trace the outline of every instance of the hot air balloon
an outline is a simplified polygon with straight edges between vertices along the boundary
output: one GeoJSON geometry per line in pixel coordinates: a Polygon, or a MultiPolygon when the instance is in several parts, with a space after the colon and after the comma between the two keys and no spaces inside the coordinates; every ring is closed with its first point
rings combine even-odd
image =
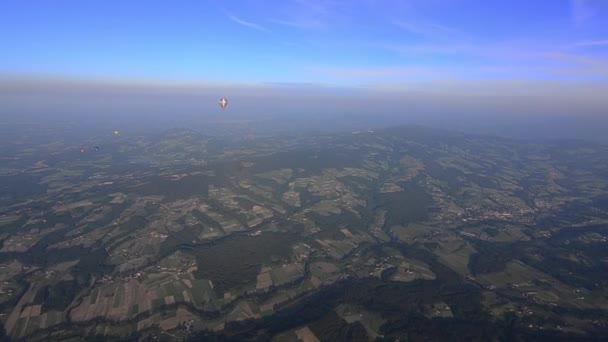
{"type": "Polygon", "coordinates": [[[228,100],[224,98],[220,98],[218,102],[222,110],[225,109],[228,104],[228,100]]]}

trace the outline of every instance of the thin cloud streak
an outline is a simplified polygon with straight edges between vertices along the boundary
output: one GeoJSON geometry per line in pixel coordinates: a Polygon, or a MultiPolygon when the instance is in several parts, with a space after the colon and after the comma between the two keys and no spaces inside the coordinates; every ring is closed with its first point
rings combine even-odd
{"type": "Polygon", "coordinates": [[[345,9],[338,8],[345,3],[339,1],[321,0],[323,1],[295,0],[290,1],[286,1],[287,5],[284,9],[284,15],[279,18],[270,19],[271,22],[282,25],[302,30],[308,30],[312,31],[325,30],[329,28],[331,24],[334,24],[344,16],[345,9]]]}
{"type": "Polygon", "coordinates": [[[436,23],[419,21],[413,21],[395,20],[392,24],[401,29],[411,33],[424,36],[428,38],[443,39],[461,39],[465,38],[465,34],[456,29],[436,23]]]}
{"type": "Polygon", "coordinates": [[[227,17],[232,21],[242,26],[246,27],[260,31],[266,32],[270,32],[271,31],[262,26],[242,19],[230,13],[226,13],[227,17]]]}
{"type": "Polygon", "coordinates": [[[407,65],[387,67],[366,67],[366,66],[346,68],[340,67],[309,67],[304,69],[308,72],[311,72],[328,77],[338,79],[379,80],[389,80],[407,82],[451,80],[455,82],[477,79],[489,80],[496,79],[510,79],[514,77],[527,78],[531,80],[545,79],[547,76],[560,75],[567,75],[576,74],[575,70],[566,69],[562,70],[550,67],[540,66],[490,65],[458,66],[449,66],[407,65]]]}
{"type": "Polygon", "coordinates": [[[405,57],[430,55],[433,56],[439,55],[469,57],[481,57],[488,58],[499,61],[502,60],[508,60],[512,62],[514,60],[528,59],[531,57],[537,57],[549,51],[555,51],[556,48],[551,46],[538,46],[538,44],[526,44],[509,42],[475,43],[459,42],[448,43],[402,44],[385,43],[377,44],[373,47],[381,48],[395,52],[405,57]]]}
{"type": "Polygon", "coordinates": [[[565,62],[570,63],[571,67],[562,71],[572,73],[576,75],[585,75],[594,76],[608,81],[608,59],[594,58],[582,55],[569,54],[559,52],[561,53],[552,53],[546,54],[546,57],[565,62]]]}
{"type": "Polygon", "coordinates": [[[580,42],[573,44],[576,46],[608,46],[608,40],[599,40],[597,41],[586,41],[580,42]]]}
{"type": "Polygon", "coordinates": [[[421,92],[429,94],[467,96],[487,96],[491,95],[500,96],[539,96],[562,97],[566,99],[573,96],[589,98],[602,103],[608,103],[603,95],[608,89],[608,84],[591,81],[558,81],[514,79],[506,79],[504,80],[451,80],[405,81],[398,82],[381,80],[368,82],[364,85],[371,91],[404,93],[411,92],[421,92]]]}
{"type": "Polygon", "coordinates": [[[326,28],[326,24],[320,20],[314,19],[304,19],[288,20],[284,20],[272,19],[271,22],[278,24],[295,28],[305,30],[317,30],[326,28]]]}
{"type": "Polygon", "coordinates": [[[506,72],[515,72],[514,76],[520,75],[524,76],[527,71],[531,78],[546,77],[551,78],[569,76],[580,76],[586,79],[593,79],[604,80],[608,79],[608,59],[604,58],[593,57],[586,53],[572,53],[572,48],[588,46],[608,46],[608,41],[594,41],[592,42],[581,42],[573,44],[551,45],[544,45],[533,42],[496,42],[489,44],[485,43],[471,44],[463,43],[447,44],[433,43],[418,45],[380,44],[375,47],[393,51],[407,58],[443,55],[464,58],[482,58],[492,65],[491,69],[480,66],[469,67],[465,65],[427,65],[426,67],[435,70],[443,70],[449,72],[454,70],[488,72],[490,78],[496,75],[494,69],[502,69],[506,72]]]}
{"type": "Polygon", "coordinates": [[[438,76],[438,71],[431,68],[416,66],[400,66],[396,67],[357,67],[353,68],[335,67],[310,67],[305,70],[332,77],[349,79],[350,78],[390,78],[408,76],[438,76]]]}

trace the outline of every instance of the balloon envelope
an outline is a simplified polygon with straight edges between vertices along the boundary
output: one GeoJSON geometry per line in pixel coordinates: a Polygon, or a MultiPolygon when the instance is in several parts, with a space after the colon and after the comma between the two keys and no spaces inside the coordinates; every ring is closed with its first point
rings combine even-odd
{"type": "Polygon", "coordinates": [[[220,100],[218,102],[221,108],[224,109],[225,109],[225,108],[228,104],[228,103],[227,99],[223,98],[220,98],[220,100]]]}

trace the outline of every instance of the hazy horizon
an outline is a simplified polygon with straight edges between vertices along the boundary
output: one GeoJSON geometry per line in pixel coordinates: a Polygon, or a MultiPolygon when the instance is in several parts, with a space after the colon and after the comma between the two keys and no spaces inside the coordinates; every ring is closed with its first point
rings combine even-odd
{"type": "Polygon", "coordinates": [[[539,89],[536,94],[521,94],[515,82],[492,83],[502,90],[491,94],[488,87],[482,92],[484,82],[469,83],[470,92],[461,85],[459,91],[453,87],[443,83],[414,85],[409,89],[391,90],[368,87],[333,87],[311,84],[223,84],[215,86],[203,83],[184,83],[165,81],[102,80],[70,78],[13,77],[0,77],[0,114],[6,127],[16,123],[60,126],[69,123],[76,131],[85,127],[109,130],[115,127],[134,132],[158,131],[166,128],[187,127],[213,133],[214,127],[244,120],[254,121],[260,134],[280,128],[287,132],[322,132],[380,128],[406,124],[416,124],[460,130],[471,133],[494,134],[523,138],[578,139],[603,140],[603,133],[608,127],[608,119],[604,110],[608,107],[608,98],[594,93],[604,86],[588,82],[538,83],[539,89]],[[221,97],[228,97],[231,102],[225,111],[220,110],[216,100],[221,97]],[[554,91],[545,93],[547,87],[552,87],[554,91]],[[585,92],[585,87],[593,90],[585,92]]]}

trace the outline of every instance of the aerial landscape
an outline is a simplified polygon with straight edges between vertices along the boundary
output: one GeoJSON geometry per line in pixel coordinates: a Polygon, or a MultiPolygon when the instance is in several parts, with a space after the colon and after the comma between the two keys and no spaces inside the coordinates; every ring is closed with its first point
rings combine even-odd
{"type": "Polygon", "coordinates": [[[394,339],[403,336],[433,336],[441,325],[474,339],[490,336],[551,337],[608,336],[608,206],[608,146],[585,143],[537,144],[409,126],[380,130],[294,138],[260,138],[240,141],[207,137],[186,129],[173,129],[152,137],[106,136],[102,150],[85,153],[59,143],[33,149],[15,144],[12,159],[4,155],[0,179],[2,189],[0,222],[2,229],[0,304],[6,335],[16,339],[41,340],[79,336],[189,338],[200,336],[284,341],[297,339],[346,340],[394,339]]]}
{"type": "Polygon", "coordinates": [[[608,0],[330,0],[32,1],[0,0],[0,341],[248,341],[263,342],[608,341],[608,24],[608,0]]]}

